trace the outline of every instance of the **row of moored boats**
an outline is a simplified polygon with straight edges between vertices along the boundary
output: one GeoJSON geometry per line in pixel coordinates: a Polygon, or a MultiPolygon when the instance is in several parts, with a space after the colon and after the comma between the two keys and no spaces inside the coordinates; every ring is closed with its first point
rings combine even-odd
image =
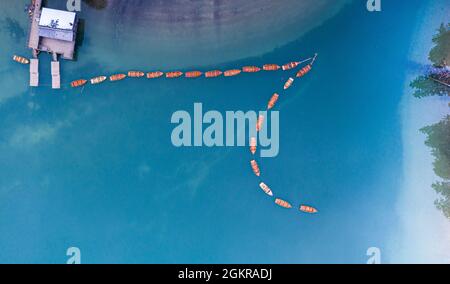
{"type": "MultiPolygon", "coordinates": [[[[317,57],[317,53],[311,60],[309,64],[302,68],[297,73],[295,77],[299,78],[304,76],[312,70],[312,67],[317,57]]],[[[270,99],[267,105],[267,110],[270,110],[274,108],[280,97],[279,93],[274,93],[270,99]]],[[[291,203],[287,201],[280,198],[275,198],[275,204],[283,208],[292,209],[293,207],[291,203]]],[[[250,165],[254,174],[258,177],[261,177],[261,171],[257,161],[254,159],[250,161],[250,165]]],[[[302,204],[298,209],[302,212],[310,214],[318,213],[317,209],[311,206],[302,204]]],[[[270,197],[274,197],[274,193],[270,187],[264,182],[260,182],[259,186],[264,193],[270,197]]],[[[257,140],[254,136],[250,140],[250,151],[253,156],[257,153],[257,140]]],[[[261,130],[264,125],[265,121],[265,117],[262,115],[260,115],[257,120],[256,127],[257,132],[261,131],[261,130]]],[[[295,79],[291,77],[287,81],[284,86],[284,90],[288,89],[294,84],[295,79]]],[[[288,70],[296,68],[300,63],[295,62],[290,64],[288,70]]]]}
{"type": "MultiPolygon", "coordinates": [[[[183,77],[188,78],[198,78],[202,77],[209,78],[215,78],[223,76],[226,77],[233,77],[243,73],[256,73],[262,71],[276,71],[281,70],[285,71],[293,69],[300,65],[303,61],[294,61],[296,62],[291,62],[284,65],[270,64],[266,64],[261,67],[255,66],[245,66],[239,69],[232,69],[224,71],[218,70],[214,70],[203,72],[198,70],[185,72],[179,71],[161,72],[163,71],[154,71],[145,73],[141,71],[129,71],[127,74],[123,73],[115,74],[108,77],[106,76],[101,76],[95,77],[89,80],[81,79],[71,82],[71,87],[80,87],[85,85],[88,83],[94,85],[102,83],[108,80],[112,82],[121,81],[128,77],[133,78],[140,78],[145,77],[149,79],[156,79],[165,77],[170,79],[183,77]]],[[[285,89],[288,89],[294,81],[294,78],[289,78],[285,85],[285,89]]],[[[309,70],[304,70],[302,74],[302,68],[297,75],[298,78],[306,74],[309,70]]]]}
{"type": "MultiPolygon", "coordinates": [[[[179,78],[184,76],[186,78],[197,78],[201,77],[212,78],[216,78],[221,76],[230,77],[236,76],[242,73],[254,73],[262,71],[273,71],[282,70],[286,71],[294,69],[304,62],[310,61],[310,63],[298,71],[295,77],[299,78],[304,76],[311,71],[317,56],[317,54],[312,58],[302,61],[291,62],[285,65],[267,64],[261,68],[256,66],[246,66],[240,69],[233,69],[225,71],[215,70],[205,72],[197,71],[190,71],[186,72],[176,71],[166,72],[156,71],[145,73],[141,71],[130,71],[126,74],[116,74],[109,76],[98,76],[89,80],[81,79],[71,82],[71,87],[80,87],[86,85],[88,82],[93,85],[100,84],[108,80],[112,82],[121,81],[128,77],[133,78],[139,78],[146,77],[149,79],[155,79],[164,77],[169,78],[179,78]]],[[[281,95],[274,93],[267,104],[267,109],[270,110],[274,108],[281,95]]],[[[266,183],[262,182],[258,185],[264,193],[273,198],[274,192],[266,183]]],[[[300,205],[299,210],[304,213],[313,214],[319,212],[316,208],[306,205],[300,205]]],[[[289,202],[279,198],[276,198],[274,203],[283,208],[292,209],[293,207],[289,202]]],[[[252,160],[250,163],[252,170],[257,177],[261,177],[261,170],[256,160],[252,160]]],[[[265,121],[264,115],[259,115],[256,125],[256,131],[261,131],[265,121]]],[[[20,56],[14,55],[13,60],[21,64],[30,64],[29,59],[20,56]]],[[[251,138],[250,146],[251,155],[255,155],[257,148],[257,142],[256,138],[251,138]]],[[[284,90],[289,89],[293,84],[295,80],[292,76],[284,83],[284,90]]]]}

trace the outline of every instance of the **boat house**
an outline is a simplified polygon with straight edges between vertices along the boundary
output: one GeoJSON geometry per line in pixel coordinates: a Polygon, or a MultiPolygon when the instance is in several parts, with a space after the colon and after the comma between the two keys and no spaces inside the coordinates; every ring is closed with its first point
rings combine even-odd
{"type": "Polygon", "coordinates": [[[39,22],[39,36],[41,37],[64,41],[71,42],[75,41],[76,29],[76,13],[47,8],[43,8],[41,14],[39,22]]]}
{"type": "Polygon", "coordinates": [[[33,0],[30,9],[30,28],[29,33],[28,46],[33,52],[33,59],[30,65],[30,86],[37,87],[39,84],[39,63],[38,56],[39,52],[47,52],[53,55],[53,60],[51,63],[52,88],[57,89],[61,87],[60,80],[60,65],[58,59],[59,54],[64,59],[73,60],[75,52],[78,21],[77,13],[42,7],[42,0],[33,0]]]}
{"type": "Polygon", "coordinates": [[[33,50],[36,58],[38,52],[47,52],[53,54],[54,56],[61,55],[63,59],[73,60],[75,51],[77,29],[78,25],[77,13],[47,8],[45,7],[41,9],[42,0],[35,0],[32,15],[28,46],[33,50]]]}

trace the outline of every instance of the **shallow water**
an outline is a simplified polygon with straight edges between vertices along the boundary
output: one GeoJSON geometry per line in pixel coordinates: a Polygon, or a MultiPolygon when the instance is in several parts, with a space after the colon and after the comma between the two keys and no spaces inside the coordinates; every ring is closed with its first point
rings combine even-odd
{"type": "MultiPolygon", "coordinates": [[[[192,111],[194,102],[202,102],[207,110],[258,110],[263,108],[274,91],[279,91],[288,74],[269,73],[214,80],[132,80],[81,89],[51,90],[47,87],[27,90],[27,70],[10,62],[10,55],[16,53],[27,54],[24,45],[27,23],[22,7],[8,6],[2,12],[12,21],[3,21],[1,30],[2,70],[0,106],[0,228],[0,262],[40,262],[65,263],[67,247],[80,247],[84,263],[210,263],[287,263],[365,263],[367,248],[375,246],[384,249],[398,223],[392,216],[403,172],[400,105],[408,61],[408,54],[415,25],[420,23],[419,11],[434,1],[414,1],[384,1],[385,10],[378,14],[370,14],[359,1],[330,8],[317,7],[320,19],[304,23],[314,29],[302,35],[303,27],[296,29],[297,11],[281,26],[295,31],[280,35],[276,29],[268,32],[266,26],[251,26],[260,42],[266,36],[265,44],[250,48],[244,31],[228,42],[229,32],[223,34],[214,28],[204,26],[204,21],[225,21],[224,18],[200,21],[197,38],[190,40],[197,28],[194,24],[181,39],[179,27],[166,31],[158,25],[145,36],[145,32],[154,16],[136,16],[135,29],[128,31],[131,12],[127,12],[122,24],[116,22],[118,11],[111,17],[112,6],[101,12],[83,7],[82,16],[86,22],[86,34],[76,62],[62,62],[63,81],[138,68],[149,70],[198,65],[225,69],[236,66],[274,62],[283,63],[318,52],[320,56],[312,73],[287,92],[281,103],[281,147],[279,157],[262,161],[265,180],[283,199],[315,205],[322,211],[317,216],[305,216],[278,208],[259,191],[258,182],[249,169],[248,148],[174,148],[170,141],[172,113],[180,109],[192,111]],[[194,50],[193,43],[201,46],[210,41],[213,47],[194,50]]],[[[44,85],[49,84],[49,55],[42,54],[41,78],[44,85]]]]}

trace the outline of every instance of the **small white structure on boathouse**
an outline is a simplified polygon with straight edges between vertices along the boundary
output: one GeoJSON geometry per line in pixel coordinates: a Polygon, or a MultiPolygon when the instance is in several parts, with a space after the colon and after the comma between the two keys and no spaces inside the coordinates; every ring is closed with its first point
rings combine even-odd
{"type": "Polygon", "coordinates": [[[43,8],[40,15],[39,24],[39,36],[41,37],[48,38],[70,42],[75,41],[76,29],[77,26],[76,23],[77,18],[76,13],[72,12],[65,11],[47,8],[43,8]]]}

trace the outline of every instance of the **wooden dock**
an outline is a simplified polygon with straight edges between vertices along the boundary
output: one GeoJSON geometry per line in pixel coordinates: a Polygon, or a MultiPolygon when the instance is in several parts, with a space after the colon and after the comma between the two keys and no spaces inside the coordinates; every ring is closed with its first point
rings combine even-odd
{"type": "Polygon", "coordinates": [[[38,87],[39,85],[39,60],[37,59],[31,59],[30,62],[30,86],[33,87],[38,87]]]}
{"type": "Polygon", "coordinates": [[[41,10],[42,4],[42,0],[35,0],[34,3],[33,16],[32,16],[30,25],[29,34],[28,47],[34,50],[39,50],[39,43],[40,39],[39,34],[39,25],[38,27],[41,10]]]}
{"type": "Polygon", "coordinates": [[[52,85],[52,88],[55,89],[59,89],[61,88],[60,81],[61,81],[60,76],[60,63],[57,61],[52,61],[51,64],[52,85]]]}

